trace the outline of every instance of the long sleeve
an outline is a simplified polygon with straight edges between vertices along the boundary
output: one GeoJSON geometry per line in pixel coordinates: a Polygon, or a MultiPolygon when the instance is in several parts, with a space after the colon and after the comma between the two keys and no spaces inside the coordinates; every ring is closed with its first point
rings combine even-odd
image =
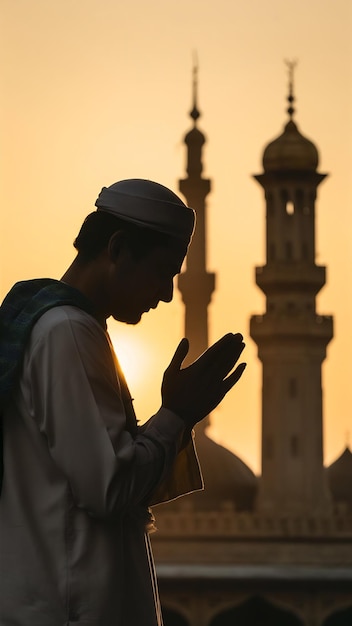
{"type": "Polygon", "coordinates": [[[146,428],[138,431],[135,438],[126,428],[126,418],[118,381],[107,336],[96,321],[87,314],[72,307],[60,307],[47,312],[34,327],[25,360],[25,366],[30,382],[30,403],[32,416],[47,441],[48,449],[56,465],[68,480],[77,506],[86,509],[94,516],[105,517],[140,504],[149,504],[150,495],[170,473],[180,447],[184,429],[182,420],[172,412],[161,408],[146,428]]]}
{"type": "Polygon", "coordinates": [[[192,442],[184,431],[182,420],[172,412],[161,409],[143,426],[137,427],[134,414],[130,409],[122,375],[115,367],[114,357],[108,336],[94,318],[84,311],[71,306],[60,306],[44,313],[33,327],[26,350],[19,380],[3,415],[4,437],[4,478],[0,504],[0,624],[12,622],[14,614],[20,626],[50,626],[80,622],[93,625],[122,623],[155,626],[159,623],[154,570],[149,549],[147,507],[199,487],[199,471],[192,442]]]}

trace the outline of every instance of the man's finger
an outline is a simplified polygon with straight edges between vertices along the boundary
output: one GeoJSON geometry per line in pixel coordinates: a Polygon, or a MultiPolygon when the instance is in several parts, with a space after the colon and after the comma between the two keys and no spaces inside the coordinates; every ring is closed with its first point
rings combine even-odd
{"type": "Polygon", "coordinates": [[[226,378],[223,382],[224,395],[236,384],[241,377],[245,369],[247,364],[245,363],[241,363],[235,370],[235,371],[226,378]]]}
{"type": "Polygon", "coordinates": [[[243,342],[239,343],[239,342],[232,345],[227,345],[222,351],[217,353],[209,363],[208,362],[207,371],[208,375],[213,377],[217,379],[224,379],[231,371],[233,369],[245,347],[245,345],[243,342]]]}
{"type": "Polygon", "coordinates": [[[234,349],[238,343],[239,345],[243,340],[243,336],[239,333],[235,334],[231,333],[228,333],[222,337],[206,350],[207,353],[215,356],[218,352],[222,352],[228,349],[234,349]]]}
{"type": "Polygon", "coordinates": [[[180,342],[168,367],[168,370],[180,370],[183,362],[188,353],[189,349],[189,342],[187,338],[183,338],[180,342]]]}
{"type": "Polygon", "coordinates": [[[213,362],[218,358],[221,358],[221,355],[227,352],[235,351],[242,345],[243,337],[240,333],[235,334],[229,333],[225,335],[211,346],[197,359],[201,364],[205,366],[213,362]]]}

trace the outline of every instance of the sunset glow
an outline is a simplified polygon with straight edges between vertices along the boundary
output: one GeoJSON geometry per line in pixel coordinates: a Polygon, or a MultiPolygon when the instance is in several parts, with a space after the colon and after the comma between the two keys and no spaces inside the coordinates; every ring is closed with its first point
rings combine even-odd
{"type": "MultiPolygon", "coordinates": [[[[208,198],[208,270],[216,273],[216,290],[209,308],[210,341],[229,331],[244,333],[248,367],[239,385],[213,415],[213,429],[219,439],[258,472],[260,468],[261,371],[254,342],[249,338],[249,316],[265,311],[264,297],[254,283],[254,267],[265,263],[265,223],[263,191],[251,176],[261,172],[264,145],[280,134],[287,119],[287,70],[284,59],[298,59],[295,71],[296,120],[299,130],[317,145],[320,155],[319,172],[330,174],[320,187],[317,202],[317,264],[327,265],[327,283],[318,299],[318,312],[334,315],[334,335],[323,367],[325,459],[329,464],[341,453],[346,443],[346,430],[351,432],[352,274],[352,6],[351,0],[249,0],[245,2],[185,0],[130,0],[126,2],[106,0],[2,0],[0,44],[2,59],[1,177],[0,294],[2,298],[15,281],[42,276],[61,277],[74,255],[72,243],[85,216],[92,211],[101,187],[128,177],[152,178],[178,192],[178,180],[186,175],[186,150],[182,139],[193,125],[189,115],[192,102],[192,62],[195,49],[199,60],[199,128],[205,133],[204,176],[212,180],[212,190],[208,198]]],[[[116,350],[125,368],[139,419],[144,420],[160,406],[160,380],[183,334],[184,308],[177,290],[173,302],[147,314],[137,328],[111,330],[116,350]]]]}
{"type": "Polygon", "coordinates": [[[142,385],[143,377],[143,373],[148,367],[148,348],[142,341],[130,336],[124,331],[123,327],[119,329],[114,327],[110,335],[115,351],[118,356],[118,359],[131,388],[132,389],[142,385]]]}

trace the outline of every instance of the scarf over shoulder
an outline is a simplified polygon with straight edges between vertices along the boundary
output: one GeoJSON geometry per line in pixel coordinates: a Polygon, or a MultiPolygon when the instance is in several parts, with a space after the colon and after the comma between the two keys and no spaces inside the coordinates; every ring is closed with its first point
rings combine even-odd
{"type": "Polygon", "coordinates": [[[5,298],[0,308],[0,491],[2,486],[3,468],[3,448],[1,415],[17,382],[21,367],[26,346],[32,329],[37,320],[49,309],[57,306],[70,305],[80,308],[93,315],[92,305],[84,295],[74,288],[57,280],[46,278],[19,282],[15,284],[5,298]]]}

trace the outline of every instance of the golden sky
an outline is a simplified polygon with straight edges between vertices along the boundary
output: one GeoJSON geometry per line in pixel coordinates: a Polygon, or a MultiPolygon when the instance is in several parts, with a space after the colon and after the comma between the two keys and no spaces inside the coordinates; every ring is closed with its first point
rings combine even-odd
{"type": "MultiPolygon", "coordinates": [[[[330,174],[319,189],[317,205],[317,263],[327,265],[328,282],[318,299],[318,312],[334,315],[335,333],[323,370],[324,392],[325,460],[330,464],[352,440],[352,335],[351,330],[352,308],[352,2],[348,0],[245,0],[127,0],[2,0],[0,9],[1,87],[1,225],[0,293],[2,297],[16,280],[42,276],[60,277],[73,257],[72,242],[84,217],[92,210],[101,187],[127,177],[151,178],[177,191],[178,179],[185,176],[184,134],[190,127],[192,57],[196,50],[199,61],[199,126],[208,138],[204,151],[204,176],[212,179],[212,191],[208,198],[208,270],[217,273],[217,289],[209,309],[211,341],[230,331],[241,331],[246,338],[248,367],[242,380],[213,415],[212,435],[242,457],[256,472],[260,469],[261,372],[256,347],[248,335],[250,314],[264,312],[264,299],[254,282],[254,266],[264,264],[264,201],[262,191],[251,175],[262,172],[261,157],[265,144],[281,133],[286,119],[287,72],[283,59],[298,59],[295,75],[296,121],[301,132],[316,143],[320,152],[319,171],[330,174]]],[[[183,332],[183,306],[177,292],[173,303],[148,314],[136,328],[110,324],[117,351],[123,356],[138,415],[143,421],[159,407],[161,377],[183,332]],[[138,367],[129,366],[134,357],[138,367]]]]}

